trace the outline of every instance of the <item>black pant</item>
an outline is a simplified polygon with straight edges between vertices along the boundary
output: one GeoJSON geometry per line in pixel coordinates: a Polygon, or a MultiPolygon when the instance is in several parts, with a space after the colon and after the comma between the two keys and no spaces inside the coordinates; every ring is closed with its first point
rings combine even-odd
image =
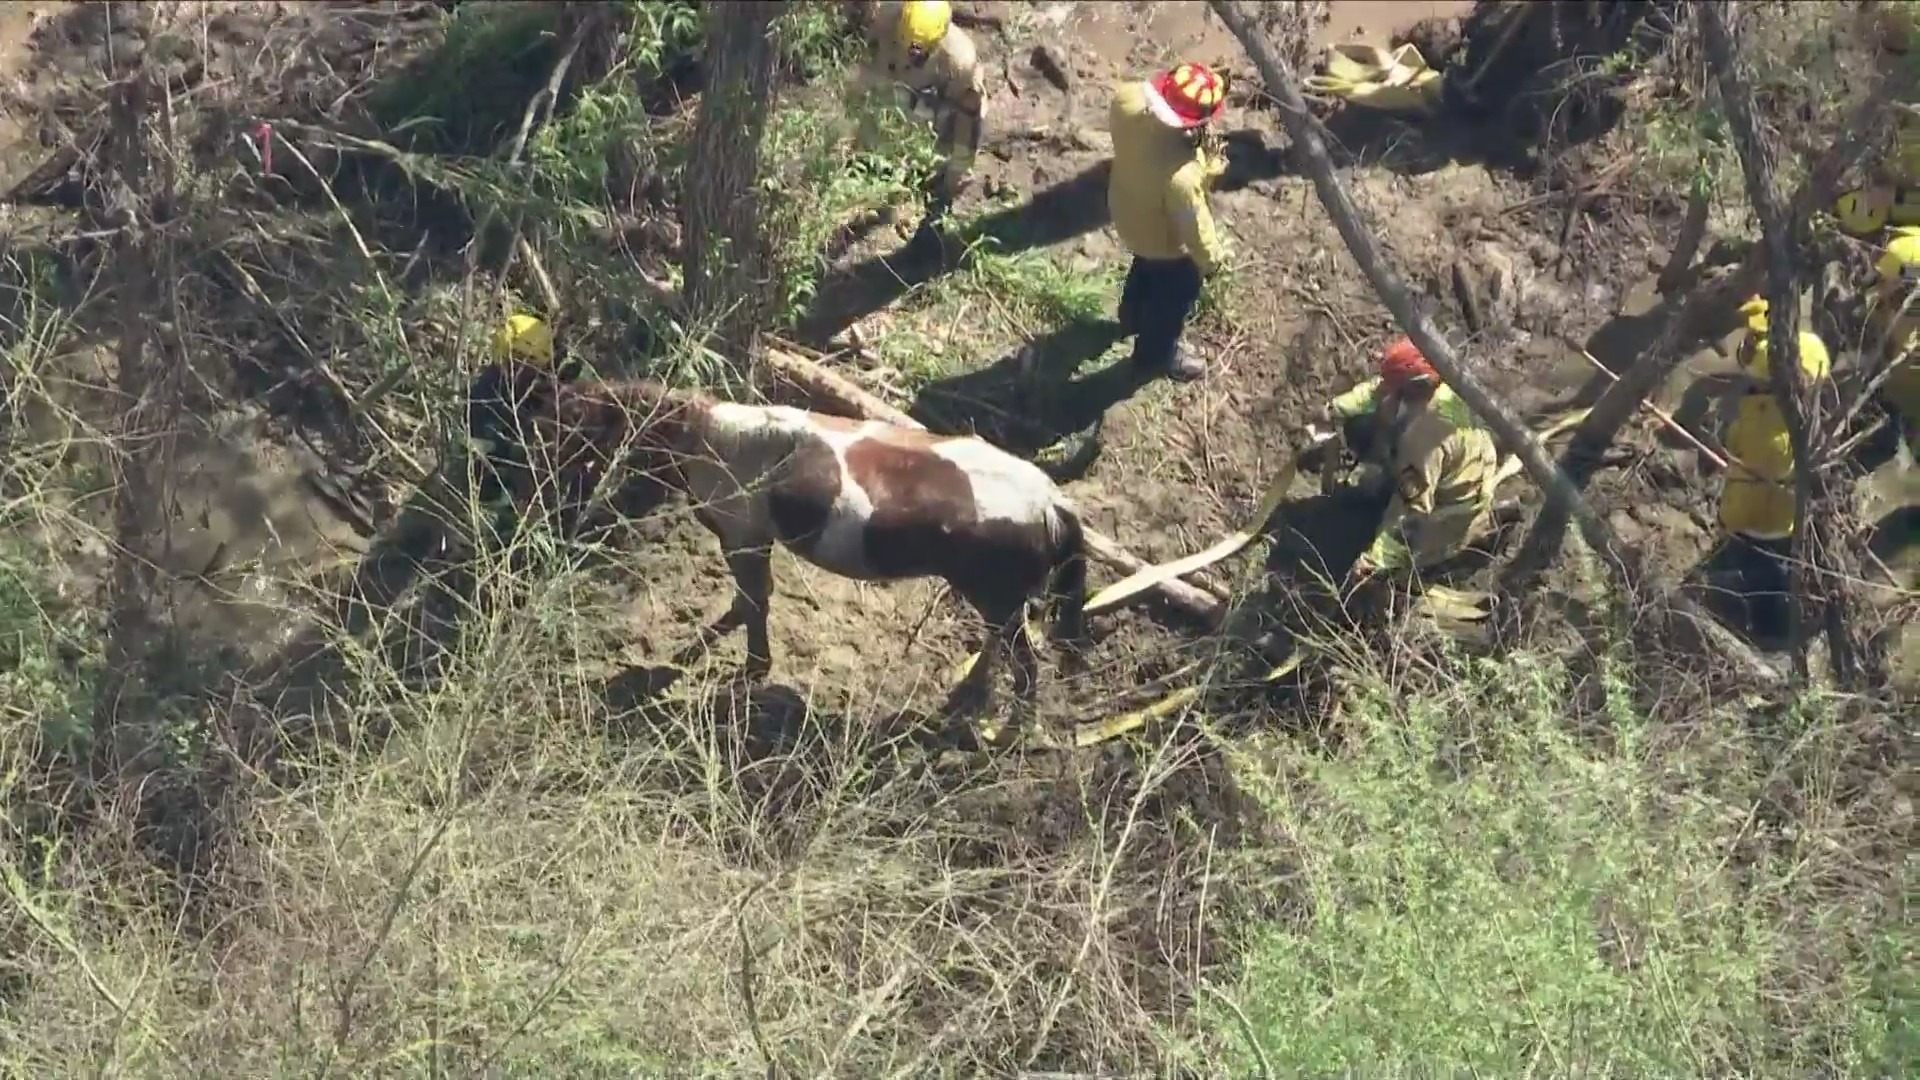
{"type": "Polygon", "coordinates": [[[1201,293],[1202,278],[1197,266],[1187,257],[1166,260],[1136,257],[1129,267],[1119,305],[1119,319],[1123,333],[1137,334],[1133,355],[1134,363],[1159,369],[1172,367],[1182,335],[1201,293]]]}
{"type": "Polygon", "coordinates": [[[1784,637],[1787,631],[1791,583],[1791,538],[1763,539],[1736,535],[1734,541],[1738,549],[1738,564],[1751,630],[1763,636],[1784,637]]]}

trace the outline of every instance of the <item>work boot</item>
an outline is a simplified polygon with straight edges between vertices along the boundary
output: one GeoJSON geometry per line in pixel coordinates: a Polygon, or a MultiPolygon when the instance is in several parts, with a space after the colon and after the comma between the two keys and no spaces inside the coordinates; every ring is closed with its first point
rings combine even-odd
{"type": "Polygon", "coordinates": [[[1175,381],[1186,382],[1202,378],[1206,373],[1206,365],[1183,345],[1177,345],[1170,358],[1161,358],[1142,353],[1138,338],[1130,360],[1144,378],[1166,377],[1175,381]]]}
{"type": "Polygon", "coordinates": [[[1181,345],[1176,349],[1171,362],[1163,372],[1168,378],[1181,382],[1190,382],[1205,377],[1207,370],[1206,363],[1185,346],[1181,345]]]}

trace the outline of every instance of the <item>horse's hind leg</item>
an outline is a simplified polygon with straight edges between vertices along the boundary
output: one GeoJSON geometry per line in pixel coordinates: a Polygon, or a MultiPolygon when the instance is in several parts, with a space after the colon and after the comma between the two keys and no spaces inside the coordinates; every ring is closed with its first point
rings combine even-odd
{"type": "Polygon", "coordinates": [[[1014,664],[1016,701],[1011,727],[1024,728],[1032,721],[1037,685],[1038,657],[1036,648],[1025,628],[1025,601],[963,594],[981,614],[989,629],[974,667],[955,689],[949,699],[949,709],[971,711],[982,708],[991,701],[994,666],[1005,652],[1011,649],[1014,664]]]}

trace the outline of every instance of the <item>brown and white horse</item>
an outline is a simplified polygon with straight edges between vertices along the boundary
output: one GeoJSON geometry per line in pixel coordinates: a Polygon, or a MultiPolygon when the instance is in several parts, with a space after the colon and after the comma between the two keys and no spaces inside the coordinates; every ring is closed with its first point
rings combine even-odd
{"type": "Polygon", "coordinates": [[[764,676],[772,667],[767,614],[771,591],[771,547],[778,542],[812,565],[864,582],[939,576],[978,611],[989,628],[980,658],[949,702],[955,708],[983,706],[990,698],[993,663],[1010,647],[1022,713],[1030,713],[1037,688],[1037,651],[1026,630],[1027,602],[1044,596],[1054,604],[1054,635],[1077,651],[1083,643],[1086,558],[1081,521],[1072,503],[1041,469],[978,438],[945,436],[876,421],[860,421],[790,408],[729,403],[646,380],[573,382],[524,365],[494,365],[476,382],[468,408],[469,433],[485,451],[495,479],[519,506],[534,496],[557,515],[562,532],[574,531],[595,491],[605,485],[616,513],[633,514],[657,502],[663,486],[689,495],[699,521],[719,539],[737,588],[732,606],[699,637],[702,647],[745,625],[749,675],[764,676]]]}

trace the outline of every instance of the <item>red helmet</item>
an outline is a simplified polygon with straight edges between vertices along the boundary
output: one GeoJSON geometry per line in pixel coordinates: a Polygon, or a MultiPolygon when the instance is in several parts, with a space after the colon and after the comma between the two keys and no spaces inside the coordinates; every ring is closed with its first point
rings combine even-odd
{"type": "Polygon", "coordinates": [[[1217,115],[1225,102],[1225,85],[1218,75],[1205,65],[1191,62],[1179,64],[1149,81],[1147,97],[1150,112],[1163,123],[1176,128],[1189,129],[1205,124],[1217,115]]]}
{"type": "Polygon", "coordinates": [[[1424,377],[1438,381],[1438,373],[1410,338],[1402,337],[1389,344],[1380,356],[1379,367],[1382,390],[1388,392],[1398,391],[1412,381],[1424,377]]]}

